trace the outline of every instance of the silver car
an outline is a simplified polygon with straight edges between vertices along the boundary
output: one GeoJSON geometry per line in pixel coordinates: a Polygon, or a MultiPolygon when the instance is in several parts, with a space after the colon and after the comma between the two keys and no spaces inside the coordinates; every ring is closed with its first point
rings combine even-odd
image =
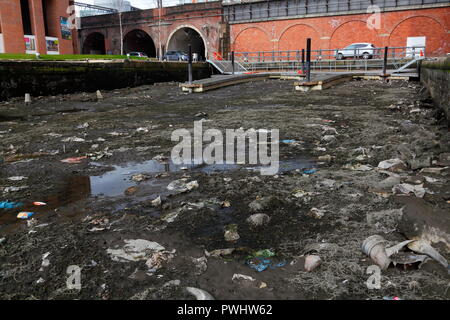
{"type": "Polygon", "coordinates": [[[356,58],[361,57],[365,59],[370,59],[374,56],[375,52],[375,47],[373,44],[369,43],[354,43],[342,49],[340,49],[336,50],[336,59],[339,60],[344,59],[348,57],[354,57],[356,58]]]}

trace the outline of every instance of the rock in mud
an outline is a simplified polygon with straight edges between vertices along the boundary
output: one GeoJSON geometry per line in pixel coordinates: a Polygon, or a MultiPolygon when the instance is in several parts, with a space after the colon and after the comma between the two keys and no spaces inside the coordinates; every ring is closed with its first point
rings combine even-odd
{"type": "Polygon", "coordinates": [[[134,194],[138,191],[138,187],[134,186],[127,188],[124,192],[125,195],[129,196],[134,194]]]}
{"type": "Polygon", "coordinates": [[[381,231],[385,233],[388,233],[396,230],[399,222],[401,220],[403,213],[402,209],[394,209],[392,210],[387,210],[372,212],[367,213],[366,218],[368,225],[372,226],[381,231]]]}
{"type": "Polygon", "coordinates": [[[207,271],[207,258],[205,257],[202,257],[198,258],[192,258],[192,261],[196,269],[194,273],[196,275],[200,275],[207,271]]]}
{"type": "Polygon", "coordinates": [[[412,170],[423,169],[421,168],[429,167],[431,164],[431,157],[429,156],[423,156],[419,158],[410,159],[408,162],[408,164],[412,170]]]}
{"type": "Polygon", "coordinates": [[[312,217],[316,219],[320,219],[324,217],[326,211],[321,209],[316,208],[312,208],[308,213],[308,216],[312,217]]]}
{"type": "Polygon", "coordinates": [[[271,219],[267,214],[254,214],[249,217],[248,217],[246,221],[252,226],[255,227],[257,227],[265,225],[269,223],[271,219]]]}
{"type": "Polygon", "coordinates": [[[450,251],[450,215],[444,210],[431,205],[422,199],[409,197],[402,197],[397,199],[398,202],[405,205],[402,217],[399,223],[398,230],[409,239],[422,240],[432,244],[441,245],[445,250],[450,251]]]}
{"type": "Polygon", "coordinates": [[[268,197],[263,197],[255,200],[250,203],[249,207],[252,212],[259,212],[269,208],[273,206],[276,206],[280,204],[280,200],[278,198],[271,196],[266,196],[268,197]]]}
{"type": "Polygon", "coordinates": [[[225,231],[224,235],[225,241],[229,242],[233,242],[236,241],[240,239],[240,237],[237,231],[238,229],[238,228],[237,224],[230,224],[225,227],[225,231]]]}

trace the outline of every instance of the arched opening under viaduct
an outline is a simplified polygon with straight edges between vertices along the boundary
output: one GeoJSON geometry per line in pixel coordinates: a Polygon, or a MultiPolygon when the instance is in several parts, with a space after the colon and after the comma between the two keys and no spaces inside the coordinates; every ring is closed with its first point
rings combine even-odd
{"type": "Polygon", "coordinates": [[[183,27],[174,33],[169,40],[168,44],[167,51],[182,51],[187,53],[189,44],[192,46],[192,53],[198,53],[198,60],[205,60],[206,56],[205,43],[201,35],[195,30],[191,28],[187,27],[183,27]]]}
{"type": "Polygon", "coordinates": [[[105,44],[105,39],[104,35],[98,32],[95,32],[88,35],[83,44],[82,54],[104,54],[106,53],[105,44]]]}
{"type": "Polygon", "coordinates": [[[126,54],[132,52],[141,52],[145,53],[149,57],[156,57],[156,48],[153,39],[144,31],[136,29],[129,32],[125,35],[123,44],[124,46],[124,53],[126,54]]]}

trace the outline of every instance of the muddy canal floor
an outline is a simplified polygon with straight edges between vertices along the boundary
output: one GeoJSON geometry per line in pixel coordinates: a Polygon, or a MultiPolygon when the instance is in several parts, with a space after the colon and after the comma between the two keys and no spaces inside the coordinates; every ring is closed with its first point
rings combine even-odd
{"type": "Polygon", "coordinates": [[[368,236],[379,234],[392,244],[413,237],[427,237],[406,231],[403,207],[444,214],[446,219],[436,222],[442,236],[433,238],[432,244],[446,259],[450,258],[448,243],[450,200],[450,133],[421,86],[411,82],[351,81],[326,90],[306,94],[293,91],[292,81],[271,80],[224,88],[202,94],[183,94],[175,83],[101,92],[104,98],[98,101],[95,92],[36,98],[26,107],[20,98],[0,103],[0,201],[24,202],[23,207],[0,210],[0,299],[196,299],[184,288],[193,287],[205,290],[217,299],[379,299],[397,297],[404,299],[450,299],[449,276],[444,267],[433,260],[426,263],[391,266],[382,272],[381,289],[368,289],[366,270],[374,262],[361,251],[361,244],[368,236]],[[193,130],[194,122],[203,118],[203,129],[280,129],[280,140],[294,140],[280,143],[280,172],[274,176],[265,176],[245,166],[204,166],[188,168],[163,163],[176,143],[171,141],[171,131],[182,128],[193,130]],[[72,265],[81,267],[81,290],[67,288],[67,268],[72,265]],[[422,187],[426,192],[423,197],[393,193],[393,186],[402,183],[422,187]],[[146,251],[120,251],[135,239],[144,239],[161,245],[146,251]],[[251,267],[251,256],[264,249],[271,266],[260,272],[251,267]],[[170,183],[181,178],[193,183],[191,190],[179,193],[166,189],[170,183]],[[322,264],[311,272],[304,270],[305,254],[321,256],[322,264]],[[267,214],[271,220],[258,227],[251,226],[246,218],[255,213],[267,214]],[[377,169],[379,162],[398,158],[405,164],[391,171],[377,169]],[[224,230],[234,224],[240,239],[225,241],[224,230]],[[32,217],[20,221],[16,215],[21,211],[34,212],[32,217]],[[84,157],[79,163],[63,163],[63,158],[84,157]],[[233,274],[249,275],[254,281],[237,277],[233,274]],[[46,206],[32,205],[36,201],[46,202],[46,206]]]}

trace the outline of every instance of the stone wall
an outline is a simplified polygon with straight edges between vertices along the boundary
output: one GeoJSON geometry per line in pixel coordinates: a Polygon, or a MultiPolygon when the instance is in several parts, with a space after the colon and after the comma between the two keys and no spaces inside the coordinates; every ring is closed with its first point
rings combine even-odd
{"type": "MultiPolygon", "coordinates": [[[[100,89],[111,89],[136,86],[161,82],[173,81],[182,82],[187,81],[188,77],[187,70],[189,64],[180,62],[160,62],[122,61],[106,62],[83,62],[25,61],[0,61],[0,100],[4,100],[10,97],[19,96],[29,93],[33,96],[50,95],[65,93],[85,91],[90,92],[100,89]]],[[[195,80],[211,76],[211,69],[208,63],[193,63],[193,76],[195,80]]]]}
{"type": "Polygon", "coordinates": [[[420,77],[422,82],[427,88],[436,104],[443,109],[447,119],[447,122],[450,126],[450,57],[446,57],[448,58],[444,58],[432,61],[424,61],[421,66],[420,77]]]}

